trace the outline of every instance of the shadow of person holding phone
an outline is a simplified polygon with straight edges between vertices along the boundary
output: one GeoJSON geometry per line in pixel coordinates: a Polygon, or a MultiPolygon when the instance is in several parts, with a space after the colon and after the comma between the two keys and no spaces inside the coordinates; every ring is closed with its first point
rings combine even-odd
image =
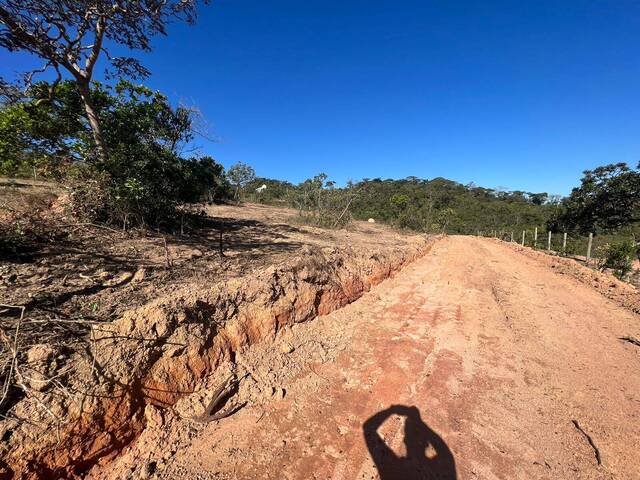
{"type": "Polygon", "coordinates": [[[453,480],[457,478],[454,458],[450,450],[440,436],[428,427],[422,420],[418,408],[399,405],[394,405],[387,409],[377,413],[366,421],[363,426],[365,441],[379,473],[381,480],[453,480]],[[393,414],[405,417],[404,441],[406,448],[406,457],[400,457],[387,445],[377,432],[378,428],[393,414]]]}

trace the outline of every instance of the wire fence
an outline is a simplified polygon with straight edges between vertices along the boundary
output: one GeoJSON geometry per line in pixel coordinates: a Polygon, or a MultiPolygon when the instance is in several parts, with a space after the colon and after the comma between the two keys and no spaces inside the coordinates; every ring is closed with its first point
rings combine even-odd
{"type": "Polygon", "coordinates": [[[591,234],[582,236],[565,232],[554,232],[542,227],[538,228],[534,227],[526,229],[508,229],[485,231],[478,231],[476,235],[480,236],[497,238],[504,241],[517,243],[524,246],[558,255],[573,257],[587,262],[601,259],[606,245],[623,240],[637,241],[633,235],[613,235],[601,234],[597,235],[591,234]]]}

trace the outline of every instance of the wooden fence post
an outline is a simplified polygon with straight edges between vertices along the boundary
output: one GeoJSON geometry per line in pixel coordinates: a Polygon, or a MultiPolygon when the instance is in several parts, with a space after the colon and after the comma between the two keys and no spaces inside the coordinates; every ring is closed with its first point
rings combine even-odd
{"type": "Polygon", "coordinates": [[[563,237],[563,243],[562,247],[563,251],[563,254],[566,254],[567,235],[567,232],[564,232],[563,237]]]}
{"type": "Polygon", "coordinates": [[[548,233],[548,235],[547,250],[550,251],[551,251],[551,247],[552,233],[550,230],[548,233]]]}
{"type": "Polygon", "coordinates": [[[538,230],[537,226],[536,228],[535,226],[534,233],[534,248],[537,248],[538,230]]]}
{"type": "Polygon", "coordinates": [[[525,244],[525,232],[527,231],[523,230],[522,235],[522,246],[526,245],[525,244]]]}
{"type": "Polygon", "coordinates": [[[587,250],[586,261],[587,266],[590,262],[591,257],[591,253],[593,237],[593,233],[589,233],[587,250]]]}

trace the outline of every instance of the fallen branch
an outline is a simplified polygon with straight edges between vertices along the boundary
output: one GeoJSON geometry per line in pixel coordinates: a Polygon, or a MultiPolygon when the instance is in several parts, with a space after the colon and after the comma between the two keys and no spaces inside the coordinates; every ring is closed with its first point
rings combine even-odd
{"type": "Polygon", "coordinates": [[[11,352],[12,356],[10,367],[3,386],[2,396],[0,399],[0,406],[4,403],[9,391],[14,371],[17,367],[18,347],[20,328],[26,310],[25,306],[10,305],[4,304],[0,304],[0,307],[7,309],[20,309],[20,316],[16,326],[13,342],[13,346],[2,330],[0,330],[0,334],[11,352]]]}
{"type": "Polygon", "coordinates": [[[596,460],[598,465],[602,464],[600,452],[590,435],[585,432],[580,426],[577,420],[572,420],[572,422],[575,427],[587,440],[594,452],[596,460]]]}
{"type": "Polygon", "coordinates": [[[121,234],[122,232],[106,226],[98,224],[90,223],[74,223],[70,224],[60,224],[53,226],[57,228],[81,227],[85,227],[90,226],[110,231],[116,233],[121,234]]]}
{"type": "Polygon", "coordinates": [[[623,337],[619,337],[620,340],[625,341],[634,345],[640,347],[640,340],[634,337],[629,336],[625,336],[623,337]]]}
{"type": "Polygon", "coordinates": [[[223,400],[226,400],[238,383],[238,381],[234,373],[224,380],[217,389],[213,392],[212,399],[205,409],[204,414],[198,417],[192,419],[200,423],[206,423],[223,418],[232,414],[235,410],[232,408],[227,410],[227,414],[223,415],[224,410],[213,415],[213,412],[223,400]]]}

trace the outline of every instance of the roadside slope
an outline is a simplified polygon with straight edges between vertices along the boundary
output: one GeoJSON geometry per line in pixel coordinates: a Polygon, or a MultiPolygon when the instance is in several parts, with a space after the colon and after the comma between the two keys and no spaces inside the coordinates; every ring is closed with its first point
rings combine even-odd
{"type": "MultiPolygon", "coordinates": [[[[154,413],[169,409],[199,389],[203,380],[235,360],[236,353],[252,344],[271,339],[283,328],[326,314],[347,304],[428,251],[434,239],[421,235],[403,235],[382,226],[356,222],[345,230],[333,231],[287,224],[291,211],[255,206],[238,207],[212,207],[207,221],[213,225],[199,234],[224,232],[224,252],[221,256],[217,244],[195,235],[174,237],[176,250],[165,247],[165,268],[153,264],[131,272],[127,263],[124,280],[111,285],[108,273],[96,262],[85,270],[74,267],[84,253],[97,258],[84,237],[73,239],[79,245],[68,253],[70,262],[64,265],[48,250],[28,258],[17,258],[0,264],[0,296],[6,292],[15,306],[0,309],[0,325],[4,346],[2,362],[14,382],[4,389],[0,417],[0,478],[76,478],[98,463],[107,462],[153,423],[154,413]],[[88,283],[84,288],[70,286],[77,278],[88,283]],[[187,252],[197,244],[199,255],[191,257],[187,252]]],[[[147,245],[147,240],[109,231],[122,249],[147,245]]],[[[246,387],[246,377],[232,374],[229,387],[233,391],[241,380],[246,387]]],[[[206,415],[219,414],[220,404],[206,407],[206,415]]],[[[143,256],[136,250],[136,263],[143,256]]]]}
{"type": "Polygon", "coordinates": [[[197,423],[180,418],[166,409],[134,444],[116,460],[92,471],[90,478],[115,478],[139,472],[159,478],[215,478],[360,479],[379,478],[374,463],[385,473],[398,476],[409,465],[417,478],[468,478],[495,479],[639,479],[640,355],[638,348],[618,338],[627,335],[640,336],[639,316],[607,299],[590,287],[500,242],[470,237],[449,237],[435,244],[430,254],[417,261],[352,304],[308,324],[297,325],[278,337],[276,344],[257,345],[239,353],[236,360],[262,391],[276,392],[257,397],[237,413],[220,421],[197,423]]]}

